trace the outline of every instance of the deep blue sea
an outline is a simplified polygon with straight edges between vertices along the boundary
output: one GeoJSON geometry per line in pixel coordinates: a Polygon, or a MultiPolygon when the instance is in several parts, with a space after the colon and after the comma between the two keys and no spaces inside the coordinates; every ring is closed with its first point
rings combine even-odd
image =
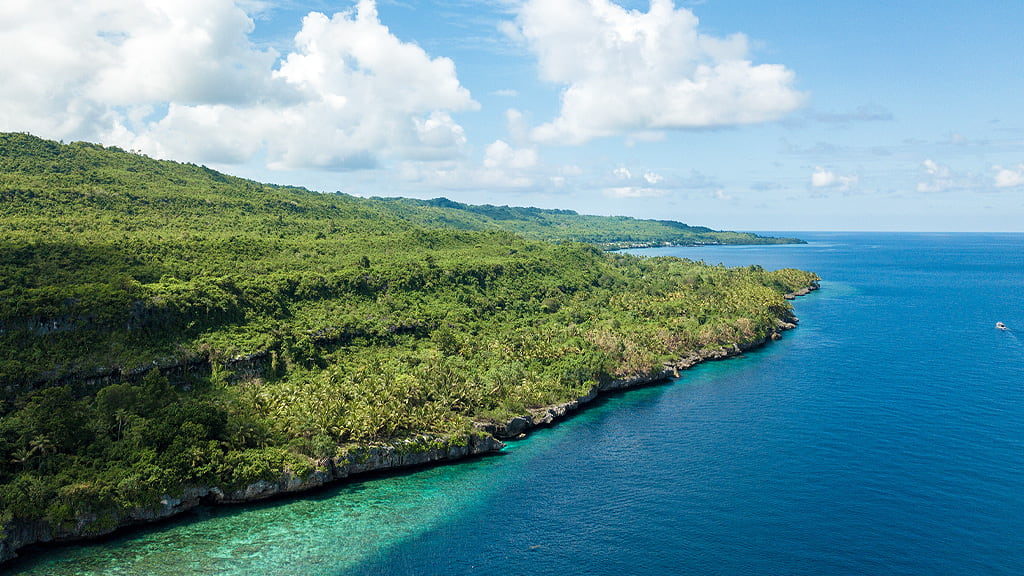
{"type": "Polygon", "coordinates": [[[801,246],[670,248],[637,251],[649,255],[674,255],[717,264],[808,268],[823,276],[822,290],[794,303],[802,324],[779,342],[740,358],[696,367],[672,383],[613,396],[568,421],[512,444],[499,456],[346,485],[300,499],[255,506],[206,510],[176,522],[90,546],[48,549],[14,568],[17,573],[55,576],[75,574],[508,575],[826,574],[831,575],[1024,574],[1024,235],[795,233],[811,242],[801,246]],[[995,322],[1004,321],[1012,331],[996,331],[995,322]]]}

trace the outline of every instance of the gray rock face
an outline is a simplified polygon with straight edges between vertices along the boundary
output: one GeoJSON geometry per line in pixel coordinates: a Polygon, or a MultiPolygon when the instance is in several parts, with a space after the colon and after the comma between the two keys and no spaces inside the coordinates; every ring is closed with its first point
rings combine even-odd
{"type": "Polygon", "coordinates": [[[817,283],[813,283],[813,284],[793,292],[784,295],[784,298],[788,300],[795,300],[797,297],[804,296],[816,290],[820,289],[820,285],[817,283]]]}
{"type": "Polygon", "coordinates": [[[18,550],[29,544],[83,540],[106,535],[124,527],[148,523],[174,516],[204,504],[225,504],[251,502],[291,493],[301,492],[366,472],[391,470],[456,460],[500,450],[505,445],[493,436],[472,434],[462,438],[450,439],[425,435],[389,444],[362,447],[349,452],[345,457],[324,461],[319,469],[304,477],[295,476],[287,473],[276,479],[259,481],[238,489],[226,491],[220,487],[198,486],[188,487],[179,495],[164,495],[150,507],[127,511],[112,520],[90,516],[78,518],[73,526],[55,526],[45,521],[27,522],[15,520],[7,524],[0,540],[0,563],[16,557],[18,550]]]}
{"type": "Polygon", "coordinates": [[[535,426],[531,416],[527,416],[525,417],[517,417],[512,419],[504,425],[504,429],[499,433],[505,437],[514,437],[535,426]]]}

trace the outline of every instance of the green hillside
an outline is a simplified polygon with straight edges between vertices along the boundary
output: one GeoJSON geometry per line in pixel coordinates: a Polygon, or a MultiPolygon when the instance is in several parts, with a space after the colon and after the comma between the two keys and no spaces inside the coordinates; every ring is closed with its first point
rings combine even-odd
{"type": "Polygon", "coordinates": [[[556,212],[356,198],[251,182],[190,164],[167,162],[83,142],[65,145],[20,134],[0,134],[0,523],[40,521],[59,526],[102,526],[130,508],[154,506],[162,494],[180,494],[187,486],[237,487],[290,472],[301,477],[351,448],[423,433],[456,439],[473,434],[473,421],[499,421],[586,393],[596,381],[642,375],[698,350],[766,338],[791,309],[781,295],[813,283],[817,276],[797,270],[728,269],[672,258],[642,259],[579,243],[552,244],[538,239],[619,239],[615,226],[640,226],[639,221],[591,218],[556,212]],[[490,225],[506,221],[523,236],[490,225]]]}
{"type": "Polygon", "coordinates": [[[762,244],[781,244],[804,243],[799,239],[767,237],[749,233],[716,231],[705,227],[696,227],[673,221],[661,220],[645,220],[619,216],[613,217],[582,215],[570,210],[549,210],[536,208],[485,205],[481,206],[463,204],[443,198],[424,200],[401,198],[372,198],[378,205],[406,220],[426,227],[446,227],[469,230],[506,230],[528,237],[551,242],[577,241],[597,244],[609,248],[642,247],[669,245],[762,244]]]}

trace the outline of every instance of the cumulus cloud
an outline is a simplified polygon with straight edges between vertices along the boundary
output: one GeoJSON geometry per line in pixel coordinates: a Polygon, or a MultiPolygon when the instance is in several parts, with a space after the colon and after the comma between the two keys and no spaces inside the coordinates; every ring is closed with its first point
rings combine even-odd
{"type": "Polygon", "coordinates": [[[994,179],[994,183],[997,188],[1011,188],[1024,186],[1024,163],[1016,165],[1016,167],[1004,168],[1000,166],[994,166],[993,169],[996,173],[994,179]]]}
{"type": "Polygon", "coordinates": [[[514,149],[507,143],[501,140],[497,140],[487,147],[483,163],[485,168],[498,169],[511,169],[520,170],[534,168],[538,163],[538,156],[536,150],[531,148],[519,149],[514,149]]]}
{"type": "Polygon", "coordinates": [[[578,144],[596,138],[624,133],[746,124],[775,120],[800,106],[805,97],[793,88],[794,73],[781,65],[754,64],[749,60],[747,38],[741,33],[722,38],[698,32],[698,18],[686,8],[676,8],[672,0],[651,0],[649,11],[627,10],[608,0],[527,0],[519,6],[515,25],[505,26],[506,33],[524,43],[537,57],[542,79],[564,86],[559,117],[534,129],[533,136],[536,141],[578,144]]]}
{"type": "Polygon", "coordinates": [[[635,173],[625,166],[619,166],[610,171],[613,179],[619,181],[635,181],[638,185],[649,186],[658,186],[666,183],[666,178],[662,175],[656,172],[649,170],[637,173],[635,173]]]}
{"type": "Polygon", "coordinates": [[[855,186],[859,181],[859,177],[855,175],[841,175],[818,165],[813,173],[811,177],[811,184],[813,188],[826,189],[834,189],[842,191],[846,191],[855,186]]]}
{"type": "Polygon", "coordinates": [[[927,159],[922,162],[921,166],[926,176],[925,180],[919,181],[916,188],[918,192],[940,192],[948,190],[957,186],[956,181],[949,167],[938,163],[931,159],[927,159]]]}
{"type": "Polygon", "coordinates": [[[660,174],[653,172],[649,171],[644,173],[643,178],[648,184],[655,185],[659,184],[664,181],[664,177],[660,174]]]}
{"type": "Polygon", "coordinates": [[[647,187],[633,186],[627,186],[623,187],[613,187],[604,189],[603,194],[607,197],[620,199],[643,198],[651,198],[662,197],[668,195],[669,191],[665,189],[647,187]]]}
{"type": "Polygon", "coordinates": [[[520,111],[516,109],[508,109],[506,112],[506,121],[508,133],[513,141],[520,144],[524,142],[528,141],[528,135],[529,129],[525,115],[520,111]]]}
{"type": "Polygon", "coordinates": [[[634,171],[625,166],[617,166],[610,171],[610,176],[607,172],[602,190],[603,195],[610,198],[622,199],[635,198],[651,198],[667,196],[677,190],[679,182],[670,182],[662,175],[651,170],[639,171],[634,171]]]}
{"type": "Polygon", "coordinates": [[[927,159],[921,164],[927,174],[940,177],[949,177],[950,171],[948,167],[940,165],[931,159],[927,159]]]}
{"type": "Polygon", "coordinates": [[[61,0],[42,2],[11,0],[0,5],[0,75],[0,130],[29,130],[49,137],[102,137],[119,129],[118,123],[140,118],[139,107],[176,102],[193,105],[254,98],[266,87],[261,84],[277,55],[257,49],[246,38],[253,25],[245,13],[228,2],[112,2],[61,0]],[[130,107],[136,114],[127,114],[121,107],[130,107]]]}
{"type": "Polygon", "coordinates": [[[98,140],[141,150],[157,156],[208,162],[244,162],[261,153],[272,168],[352,169],[373,166],[383,156],[417,160],[441,160],[459,154],[467,138],[450,113],[478,107],[459,81],[452,60],[428,55],[421,47],[398,39],[380,22],[374,0],[361,0],[354,9],[327,16],[316,12],[307,15],[288,55],[257,47],[248,39],[255,23],[242,7],[255,4],[220,0],[110,2],[103,0],[54,0],[42,3],[12,0],[0,6],[0,76],[0,130],[24,130],[54,138],[98,140]]]}
{"type": "Polygon", "coordinates": [[[536,149],[532,147],[516,147],[502,140],[496,140],[486,147],[482,158],[477,164],[466,159],[438,163],[404,162],[399,175],[407,181],[421,183],[433,188],[450,189],[472,189],[479,188],[502,189],[518,191],[533,190],[564,186],[569,179],[580,174],[579,168],[574,166],[551,166],[543,164],[536,149]]]}
{"type": "Polygon", "coordinates": [[[476,185],[494,188],[530,188],[536,186],[536,176],[534,172],[539,163],[539,158],[536,150],[532,148],[515,148],[500,139],[486,147],[482,168],[468,171],[458,177],[476,185]]]}

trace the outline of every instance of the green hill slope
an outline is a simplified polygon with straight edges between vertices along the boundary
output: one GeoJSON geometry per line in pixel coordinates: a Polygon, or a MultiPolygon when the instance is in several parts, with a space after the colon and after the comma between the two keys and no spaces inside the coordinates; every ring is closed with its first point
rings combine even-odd
{"type": "Polygon", "coordinates": [[[267,185],[225,175],[204,167],[157,160],[84,142],[64,145],[22,134],[0,134],[0,169],[7,207],[20,223],[42,232],[56,226],[61,231],[75,231],[61,226],[70,218],[69,224],[121,229],[122,218],[132,217],[128,229],[209,229],[231,219],[255,232],[285,234],[312,226],[322,226],[321,232],[335,232],[346,223],[359,222],[362,229],[375,223],[380,230],[391,230],[394,226],[485,231],[509,231],[534,239],[555,242],[587,242],[612,247],[648,245],[759,244],[800,243],[797,239],[764,237],[749,233],[725,232],[668,221],[582,215],[566,210],[468,205],[444,199],[420,200],[401,198],[362,199],[342,194],[319,194],[301,188],[267,185]]]}
{"type": "Polygon", "coordinates": [[[749,233],[716,231],[705,227],[696,227],[673,221],[581,215],[573,211],[486,205],[480,206],[463,204],[443,198],[424,200],[401,198],[372,198],[378,205],[406,220],[427,227],[446,227],[469,230],[506,230],[532,238],[554,242],[577,241],[597,244],[610,248],[643,247],[669,245],[756,244],[782,244],[803,243],[799,239],[767,237],[749,233]]]}
{"type": "MultiPolygon", "coordinates": [[[[473,422],[502,422],[533,409],[579,397],[604,380],[650,375],[668,360],[736,343],[761,341],[776,332],[791,310],[781,295],[814,283],[817,276],[797,270],[727,269],[672,258],[643,259],[571,242],[558,245],[490,227],[507,210],[512,222],[524,222],[531,209],[428,205],[412,201],[368,200],[254,183],[197,166],[155,160],[90,144],[63,145],[18,133],[0,135],[0,527],[8,536],[60,529],[76,535],[105,532],[133,511],[148,510],[196,485],[227,492],[286,475],[302,479],[360,447],[426,435],[462,444],[475,434],[473,422]]],[[[554,223],[573,215],[536,210],[536,220],[554,223]]],[[[21,542],[0,540],[0,560],[21,542]]],[[[600,231],[600,219],[585,221],[600,231]]]]}

